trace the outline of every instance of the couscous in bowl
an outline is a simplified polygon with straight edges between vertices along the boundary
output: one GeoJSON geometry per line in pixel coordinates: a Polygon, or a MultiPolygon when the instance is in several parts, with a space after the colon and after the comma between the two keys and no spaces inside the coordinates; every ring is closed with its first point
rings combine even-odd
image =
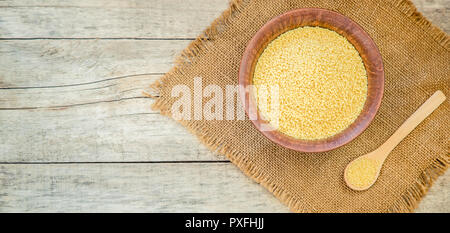
{"type": "MultiPolygon", "coordinates": [[[[241,100],[248,116],[258,130],[265,136],[274,142],[284,147],[303,152],[321,152],[331,150],[346,144],[363,132],[374,118],[381,103],[384,86],[384,70],[381,56],[374,42],[366,32],[357,24],[348,18],[338,13],[324,9],[312,8],[305,8],[288,12],[273,19],[263,26],[254,36],[248,44],[241,61],[239,73],[240,94],[241,100]],[[283,62],[289,63],[289,60],[278,59],[281,53],[274,55],[278,63],[271,61],[267,54],[272,52],[277,43],[284,43],[294,36],[292,32],[300,29],[310,34],[319,31],[320,35],[332,36],[339,35],[345,38],[341,41],[336,37],[339,43],[346,41],[356,50],[362,64],[357,72],[361,77],[361,70],[364,69],[366,77],[365,83],[361,81],[359,87],[366,85],[364,90],[356,93],[363,93],[365,99],[359,98],[359,107],[351,111],[354,117],[339,129],[327,133],[322,126],[323,133],[315,135],[316,130],[313,124],[310,128],[296,129],[295,121],[290,122],[282,117],[281,127],[267,128],[272,122],[257,100],[259,96],[250,88],[256,83],[271,83],[272,79],[265,80],[261,78],[261,74],[277,74],[283,70],[277,67],[265,73],[261,71],[265,64],[261,65],[262,60],[270,65],[283,66],[283,62]],[[311,30],[315,28],[324,30],[311,30]]],[[[309,103],[314,101],[313,95],[306,95],[303,101],[296,108],[302,108],[308,111],[317,107],[313,103],[309,107],[309,103]]],[[[316,115],[304,115],[299,111],[293,111],[294,119],[298,121],[313,120],[316,115]]],[[[286,92],[290,84],[281,88],[282,105],[291,94],[298,99],[298,93],[286,92]]],[[[339,100],[333,101],[333,97],[328,96],[320,101],[334,102],[339,103],[339,100]]],[[[328,122],[325,117],[325,124],[336,125],[336,122],[328,122]]],[[[292,102],[287,102],[287,106],[291,109],[292,102]]],[[[283,81],[289,83],[296,83],[288,79],[283,81]]],[[[289,67],[297,65],[293,62],[289,67]]],[[[299,50],[304,45],[300,43],[299,50]]],[[[341,66],[346,66],[344,60],[341,66]]],[[[300,84],[298,85],[305,85],[305,81],[300,84]]],[[[337,85],[335,82],[328,85],[337,85]]],[[[281,116],[288,115],[282,112],[281,116]]],[[[336,61],[343,58],[337,57],[336,61]]],[[[337,70],[342,70],[338,65],[337,70]]],[[[353,76],[342,73],[341,75],[353,76]]],[[[354,81],[350,79],[352,86],[354,81]]]]}

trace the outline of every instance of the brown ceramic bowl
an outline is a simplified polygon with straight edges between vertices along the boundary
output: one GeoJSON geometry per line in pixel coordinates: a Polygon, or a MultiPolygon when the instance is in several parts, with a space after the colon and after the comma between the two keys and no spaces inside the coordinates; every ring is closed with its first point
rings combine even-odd
{"type": "Polygon", "coordinates": [[[265,136],[274,142],[284,147],[303,152],[322,152],[331,150],[339,147],[351,141],[365,130],[374,118],[381,103],[384,89],[384,72],[382,58],[375,43],[365,31],[356,23],[350,19],[336,12],[328,10],[316,8],[303,8],[288,12],[276,17],[268,22],[256,33],[247,46],[241,61],[239,73],[239,84],[245,88],[240,88],[240,96],[242,103],[244,103],[246,113],[256,113],[257,119],[252,121],[258,130],[265,136]],[[350,43],[352,43],[359,53],[364,63],[368,78],[368,95],[365,104],[361,113],[355,121],[345,130],[329,138],[317,140],[302,140],[291,137],[276,130],[266,131],[262,130],[262,124],[269,124],[258,114],[255,98],[252,92],[247,87],[252,84],[253,72],[259,56],[270,42],[281,34],[287,31],[302,26],[318,26],[335,31],[347,38],[350,43]]]}

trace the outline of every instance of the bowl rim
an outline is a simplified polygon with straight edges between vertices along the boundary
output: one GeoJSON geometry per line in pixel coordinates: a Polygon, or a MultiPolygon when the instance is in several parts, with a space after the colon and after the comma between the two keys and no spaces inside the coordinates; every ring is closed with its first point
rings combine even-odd
{"type": "Polygon", "coordinates": [[[382,57],[375,43],[368,33],[358,24],[349,18],[337,12],[331,10],[320,8],[301,8],[292,10],[273,18],[260,28],[248,43],[243,54],[240,64],[239,71],[239,93],[241,102],[247,115],[257,130],[273,142],[284,147],[298,151],[305,152],[323,152],[332,150],[347,144],[357,137],[368,127],[375,117],[381,104],[384,92],[384,67],[382,57]],[[326,28],[334,31],[345,37],[357,50],[363,61],[368,77],[368,91],[366,101],[363,109],[355,121],[344,130],[337,134],[327,138],[316,140],[306,140],[294,138],[276,130],[263,130],[263,125],[268,123],[263,120],[257,108],[252,91],[248,88],[251,84],[254,68],[260,55],[267,45],[269,43],[280,35],[285,32],[303,26],[317,26],[326,28]],[[250,118],[250,114],[256,114],[258,118],[254,119],[250,118]]]}

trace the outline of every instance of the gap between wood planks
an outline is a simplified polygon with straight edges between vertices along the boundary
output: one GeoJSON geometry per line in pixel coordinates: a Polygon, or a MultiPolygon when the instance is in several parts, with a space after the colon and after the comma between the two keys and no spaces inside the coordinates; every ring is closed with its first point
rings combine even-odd
{"type": "Polygon", "coordinates": [[[86,85],[98,83],[115,80],[127,78],[132,77],[147,75],[164,75],[164,73],[146,73],[142,74],[138,74],[126,75],[109,78],[104,79],[95,81],[81,83],[69,84],[60,85],[42,86],[37,86],[9,87],[0,87],[0,90],[5,90],[24,89],[29,89],[48,88],[53,88],[68,87],[86,85]]]}
{"type": "Polygon", "coordinates": [[[48,37],[36,37],[34,38],[0,38],[0,40],[191,40],[191,41],[196,39],[194,38],[145,38],[127,37],[107,38],[86,37],[82,37],[76,38],[78,37],[68,38],[60,38],[54,37],[56,38],[48,37]]]}
{"type": "Polygon", "coordinates": [[[87,161],[59,162],[0,162],[0,165],[4,165],[15,164],[19,165],[24,164],[28,164],[26,165],[33,164],[39,165],[46,164],[168,164],[189,163],[198,163],[196,164],[204,163],[231,163],[231,161],[227,160],[194,160],[190,161],[186,160],[188,161],[105,161],[91,162],[87,161]]]}

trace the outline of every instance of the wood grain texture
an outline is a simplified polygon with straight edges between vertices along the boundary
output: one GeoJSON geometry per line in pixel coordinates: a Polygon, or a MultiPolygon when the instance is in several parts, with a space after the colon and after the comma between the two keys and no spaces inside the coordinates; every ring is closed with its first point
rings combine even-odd
{"type": "Polygon", "coordinates": [[[36,87],[78,85],[126,76],[142,74],[162,74],[166,72],[172,67],[174,58],[185,47],[189,44],[190,40],[127,40],[8,40],[0,41],[0,75],[1,79],[0,88],[11,87],[36,87]]]}
{"type": "Polygon", "coordinates": [[[0,38],[194,38],[208,26],[227,6],[227,1],[221,0],[137,0],[125,1],[115,0],[111,1],[105,0],[91,1],[87,0],[77,1],[38,1],[24,0],[16,1],[0,1],[0,21],[2,25],[0,29],[0,38]]]}
{"type": "MultiPolygon", "coordinates": [[[[149,107],[153,100],[138,98],[140,93],[150,83],[170,68],[173,58],[216,17],[227,7],[227,0],[155,0],[107,1],[103,0],[57,1],[8,0],[0,2],[0,110],[0,183],[0,212],[44,212],[131,211],[168,212],[179,211],[284,212],[288,209],[263,188],[246,177],[233,164],[216,161],[225,159],[206,149],[186,130],[173,121],[152,112],[149,107]]],[[[450,212],[450,171],[440,177],[419,206],[417,212],[450,212]]],[[[412,0],[423,14],[446,31],[450,33],[448,0],[412,0]]]]}
{"type": "Polygon", "coordinates": [[[10,110],[0,110],[0,132],[1,138],[0,147],[1,155],[0,162],[116,162],[149,161],[187,161],[210,160],[224,160],[223,156],[216,156],[211,152],[179,124],[167,120],[167,118],[149,110],[150,101],[146,98],[134,97],[125,97],[117,99],[69,105],[49,108],[10,110]]]}
{"type": "Polygon", "coordinates": [[[174,57],[191,41],[182,40],[8,40],[1,41],[0,54],[0,135],[10,135],[0,140],[0,150],[5,153],[0,157],[0,162],[62,162],[91,161],[101,162],[110,161],[169,161],[192,160],[224,160],[223,156],[215,156],[179,125],[149,109],[154,100],[143,97],[142,92],[172,66],[174,57]]]}
{"type": "Polygon", "coordinates": [[[288,208],[283,205],[269,192],[246,177],[232,163],[206,164],[88,164],[0,165],[0,212],[147,212],[287,212],[288,208]]]}

